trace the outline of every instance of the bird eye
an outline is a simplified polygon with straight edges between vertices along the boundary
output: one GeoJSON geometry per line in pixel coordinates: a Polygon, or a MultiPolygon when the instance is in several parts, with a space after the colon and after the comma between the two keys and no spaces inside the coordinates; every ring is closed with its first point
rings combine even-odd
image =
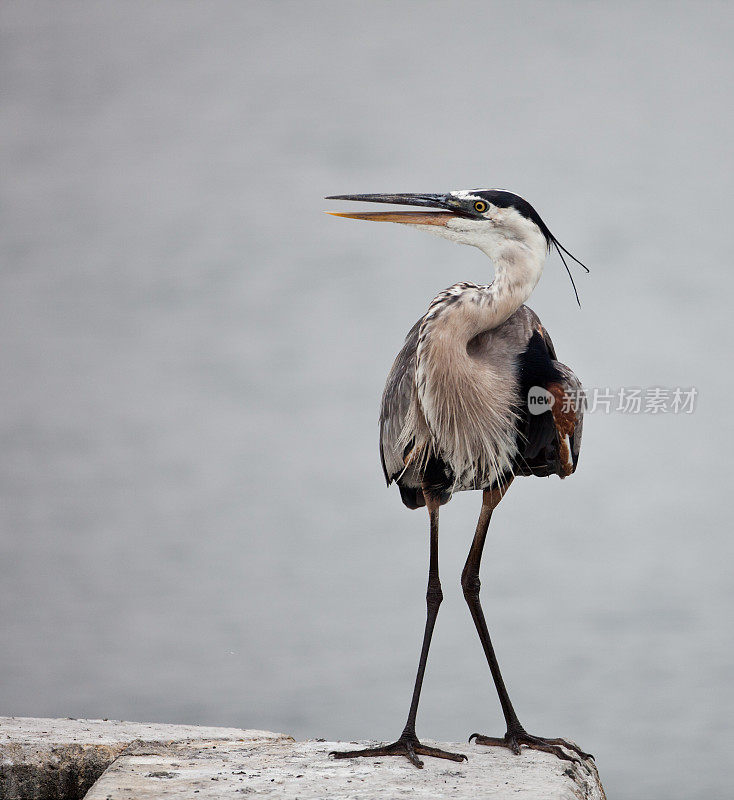
{"type": "Polygon", "coordinates": [[[484,213],[487,209],[487,205],[488,204],[483,201],[476,201],[474,204],[474,210],[480,213],[484,213]]]}

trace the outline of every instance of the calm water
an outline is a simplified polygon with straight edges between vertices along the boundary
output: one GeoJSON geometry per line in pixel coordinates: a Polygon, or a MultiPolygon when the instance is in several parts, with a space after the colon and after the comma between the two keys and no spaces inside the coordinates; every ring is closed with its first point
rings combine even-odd
{"type": "MultiPolygon", "coordinates": [[[[376,449],[376,418],[383,380],[406,331],[440,289],[460,279],[487,281],[492,271],[482,254],[393,226],[371,226],[323,216],[325,194],[366,191],[431,191],[479,185],[509,187],[531,199],[563,242],[594,268],[580,279],[581,311],[556,257],[530,302],[548,326],[560,354],[590,387],[698,387],[694,415],[591,414],[580,468],[573,480],[520,480],[495,516],[483,571],[485,607],[512,696],[526,727],[541,734],[570,736],[595,753],[611,798],[728,798],[734,691],[730,418],[732,105],[734,14],[730,5],[551,3],[27,3],[3,3],[0,53],[3,197],[0,291],[0,675],[1,714],[115,717],[257,727],[331,738],[394,738],[404,722],[422,633],[427,560],[426,519],[384,489],[376,449]]],[[[502,734],[502,718],[457,581],[480,506],[477,494],[464,494],[442,513],[444,595],[421,707],[419,734],[460,741],[473,731],[502,734]]]]}

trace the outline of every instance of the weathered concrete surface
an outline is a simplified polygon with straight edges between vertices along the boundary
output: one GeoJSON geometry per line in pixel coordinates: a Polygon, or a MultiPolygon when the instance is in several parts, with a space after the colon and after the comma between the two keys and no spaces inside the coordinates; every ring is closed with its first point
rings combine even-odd
{"type": "Polygon", "coordinates": [[[270,797],[305,800],[328,798],[335,800],[393,800],[403,795],[415,798],[483,798],[497,800],[606,800],[593,763],[577,765],[544,753],[525,750],[519,757],[502,748],[487,748],[472,744],[437,744],[443,748],[465,753],[470,760],[460,763],[426,758],[424,770],[418,770],[402,758],[334,760],[328,757],[329,750],[348,749],[372,743],[295,742],[288,736],[263,731],[94,720],[54,720],[0,717],[0,800],[150,800],[160,798],[203,800],[210,798],[270,797]]]}
{"type": "Polygon", "coordinates": [[[159,798],[197,798],[201,800],[251,797],[290,800],[393,800],[401,796],[439,800],[443,798],[484,798],[493,800],[605,800],[595,766],[576,765],[536,751],[525,751],[518,757],[504,749],[452,743],[436,746],[467,753],[469,761],[459,763],[426,758],[424,770],[418,770],[402,758],[335,760],[328,757],[329,750],[345,748],[345,743],[279,740],[259,743],[233,742],[204,742],[175,744],[162,750],[143,746],[120,757],[100,778],[87,795],[87,800],[151,800],[159,798]]]}
{"type": "Polygon", "coordinates": [[[155,743],[162,748],[177,742],[205,739],[250,742],[275,741],[283,736],[269,732],[163,724],[146,724],[101,720],[46,719],[0,717],[0,800],[82,800],[89,788],[111,763],[133,743],[155,743]]]}

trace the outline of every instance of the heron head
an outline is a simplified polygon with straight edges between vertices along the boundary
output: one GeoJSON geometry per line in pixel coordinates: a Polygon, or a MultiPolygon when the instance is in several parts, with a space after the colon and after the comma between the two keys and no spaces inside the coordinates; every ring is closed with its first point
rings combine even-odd
{"type": "Polygon", "coordinates": [[[443,194],[363,194],[330,196],[325,199],[344,200],[414,206],[433,209],[429,211],[412,210],[408,211],[366,212],[349,213],[327,212],[334,215],[354,219],[400,223],[424,230],[457,243],[470,245],[478,248],[494,259],[503,254],[512,258],[518,247],[542,263],[552,245],[556,248],[570,276],[570,271],[563,255],[564,252],[588,271],[585,266],[560,245],[536,210],[522,197],[503,189],[474,189],[453,191],[443,194]]]}
{"type": "Polygon", "coordinates": [[[405,211],[340,213],[330,212],[336,216],[373,221],[396,222],[422,229],[458,243],[475,246],[490,254],[505,243],[518,243],[532,249],[547,252],[552,240],[550,231],[532,206],[522,198],[508,191],[493,189],[456,190],[445,194],[368,194],[333,196],[325,199],[334,199],[406,205],[436,209],[431,211],[405,211]]]}

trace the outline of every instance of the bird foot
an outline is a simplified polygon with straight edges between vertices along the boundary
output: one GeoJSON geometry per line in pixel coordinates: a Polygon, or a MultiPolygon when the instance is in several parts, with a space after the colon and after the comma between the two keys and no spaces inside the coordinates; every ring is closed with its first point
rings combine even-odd
{"type": "Polygon", "coordinates": [[[474,739],[477,744],[491,746],[501,746],[506,747],[516,754],[520,754],[522,746],[556,755],[560,759],[578,762],[589,759],[593,760],[593,755],[585,752],[573,743],[561,738],[546,738],[534,736],[521,729],[507,732],[503,738],[485,736],[475,733],[470,736],[469,741],[474,739]]]}
{"type": "Polygon", "coordinates": [[[351,751],[331,751],[329,755],[339,759],[361,757],[404,756],[417,768],[422,769],[425,763],[417,756],[427,756],[451,760],[459,762],[467,759],[467,755],[449,752],[422,744],[415,736],[402,735],[395,743],[377,747],[351,751]]]}

